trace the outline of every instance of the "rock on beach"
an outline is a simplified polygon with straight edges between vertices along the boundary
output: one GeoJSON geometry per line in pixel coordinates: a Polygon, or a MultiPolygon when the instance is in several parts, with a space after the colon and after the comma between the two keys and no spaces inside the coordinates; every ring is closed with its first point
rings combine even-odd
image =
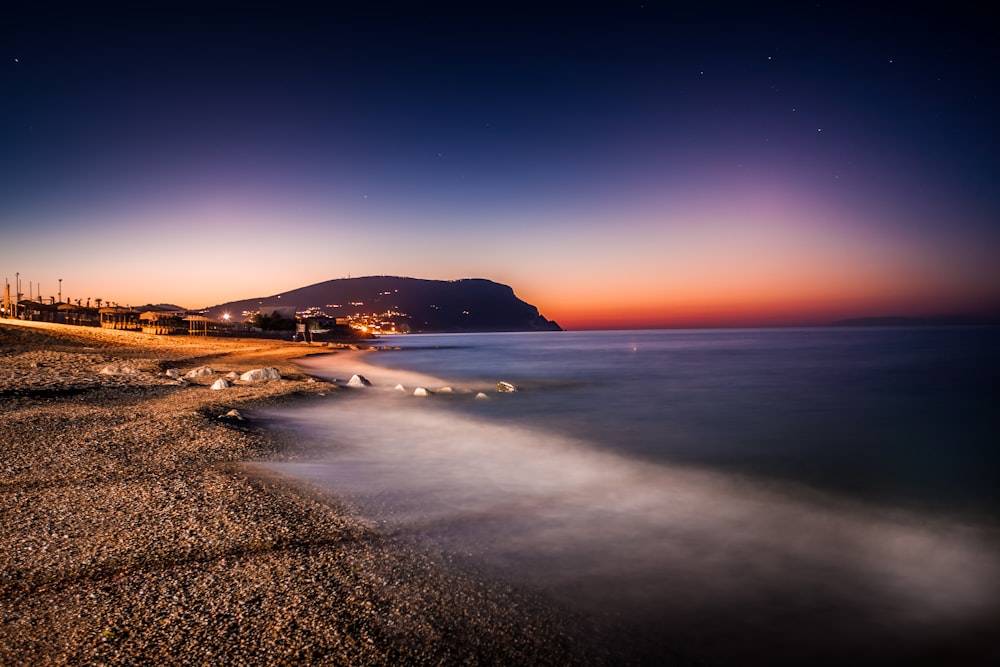
{"type": "Polygon", "coordinates": [[[369,387],[373,384],[365,377],[361,375],[355,374],[350,379],[347,384],[347,386],[352,387],[369,387]]]}
{"type": "Polygon", "coordinates": [[[240,380],[244,382],[256,382],[261,381],[281,379],[281,374],[276,368],[272,368],[259,368],[245,372],[240,376],[240,380]]]}

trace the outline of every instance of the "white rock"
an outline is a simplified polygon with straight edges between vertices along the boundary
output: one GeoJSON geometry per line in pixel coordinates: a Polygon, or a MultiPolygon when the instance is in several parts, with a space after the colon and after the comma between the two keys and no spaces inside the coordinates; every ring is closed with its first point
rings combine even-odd
{"type": "Polygon", "coordinates": [[[220,378],[211,385],[211,390],[222,390],[230,388],[230,384],[225,378],[220,378]]]}
{"type": "Polygon", "coordinates": [[[489,398],[486,394],[482,392],[478,392],[475,396],[475,399],[484,399],[488,400],[489,398]]]}
{"type": "Polygon", "coordinates": [[[192,370],[185,374],[185,377],[189,378],[193,378],[207,376],[214,374],[214,370],[208,366],[202,366],[192,370]]]}
{"type": "Polygon", "coordinates": [[[111,364],[101,369],[100,374],[109,375],[135,375],[140,372],[134,368],[117,364],[111,364]]]}
{"type": "Polygon", "coordinates": [[[241,375],[235,371],[232,371],[225,376],[225,377],[229,379],[238,379],[241,375]]]}
{"type": "Polygon", "coordinates": [[[497,385],[497,391],[501,393],[514,393],[518,391],[517,387],[511,383],[503,381],[499,381],[497,385]]]}
{"type": "Polygon", "coordinates": [[[428,396],[432,393],[421,387],[419,387],[414,390],[413,395],[415,396],[424,397],[428,396]]]}
{"type": "Polygon", "coordinates": [[[368,379],[361,375],[355,374],[350,379],[347,384],[347,386],[352,387],[364,387],[371,386],[371,383],[368,379]]]}
{"type": "Polygon", "coordinates": [[[173,378],[178,378],[181,376],[181,372],[177,369],[170,368],[165,371],[165,376],[173,378]]]}
{"type": "Polygon", "coordinates": [[[401,384],[397,384],[394,389],[401,392],[405,392],[406,391],[405,387],[401,384]]]}
{"type": "Polygon", "coordinates": [[[274,368],[261,368],[248,371],[244,373],[240,376],[240,380],[246,382],[251,382],[276,379],[281,379],[280,372],[274,368]]]}
{"type": "Polygon", "coordinates": [[[438,393],[451,393],[453,392],[453,388],[449,386],[445,386],[438,389],[438,393]]]}

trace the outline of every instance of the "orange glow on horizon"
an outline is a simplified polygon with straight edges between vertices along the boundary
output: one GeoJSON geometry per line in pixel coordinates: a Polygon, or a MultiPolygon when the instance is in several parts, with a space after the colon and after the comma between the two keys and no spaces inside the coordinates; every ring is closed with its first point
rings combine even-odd
{"type": "Polygon", "coordinates": [[[690,328],[776,326],[820,326],[843,319],[900,315],[905,316],[927,316],[957,314],[1000,316],[1000,295],[981,294],[959,301],[946,294],[899,290],[839,292],[832,290],[811,290],[804,288],[770,296],[747,293],[715,294],[697,293],[666,295],[644,302],[634,299],[572,302],[553,300],[540,302],[551,304],[541,312],[568,330],[599,329],[690,328]]]}

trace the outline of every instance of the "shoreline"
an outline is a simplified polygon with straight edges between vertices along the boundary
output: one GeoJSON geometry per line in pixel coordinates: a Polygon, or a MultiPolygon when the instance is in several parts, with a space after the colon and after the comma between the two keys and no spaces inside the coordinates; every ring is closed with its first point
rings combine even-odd
{"type": "Polygon", "coordinates": [[[599,664],[608,660],[587,637],[587,625],[540,596],[465,572],[443,555],[397,542],[358,516],[334,494],[276,476],[254,473],[248,461],[293,460],[300,453],[293,438],[228,414],[235,409],[243,415],[290,402],[336,400],[337,386],[308,376],[294,360],[332,348],[274,340],[182,338],[33,322],[0,321],[0,415],[4,444],[0,454],[0,601],[0,664],[152,663],[309,664],[599,664]],[[209,390],[212,380],[260,367],[277,367],[283,379],[209,390]],[[208,364],[217,372],[181,385],[163,374],[168,367],[185,371],[208,364]]]}
{"type": "MultiPolygon", "coordinates": [[[[459,395],[426,399],[407,399],[415,383],[431,389],[448,383],[460,394],[484,377],[498,377],[491,348],[483,345],[482,364],[417,357],[415,362],[358,352],[311,360],[306,365],[318,375],[342,381],[353,372],[364,373],[373,383],[337,409],[292,408],[285,415],[309,441],[318,443],[314,459],[276,466],[287,474],[338,490],[403,533],[448,545],[448,550],[490,564],[580,610],[599,611],[630,627],[636,654],[656,665],[678,645],[711,664],[936,664],[941,660],[986,665],[995,655],[987,626],[996,615],[998,574],[996,521],[981,523],[969,515],[899,506],[813,487],[793,479],[753,477],[706,466],[647,462],[595,439],[562,430],[558,420],[520,420],[502,399],[464,410],[459,395]],[[392,389],[398,381],[410,392],[392,389]]],[[[554,410],[594,405],[574,399],[546,404],[554,410]]],[[[615,425],[614,413],[595,412],[615,425]]]]}

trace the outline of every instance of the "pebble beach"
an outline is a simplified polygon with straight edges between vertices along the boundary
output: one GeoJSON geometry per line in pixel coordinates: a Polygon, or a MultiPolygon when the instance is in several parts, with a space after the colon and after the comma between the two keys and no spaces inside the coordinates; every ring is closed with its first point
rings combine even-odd
{"type": "Polygon", "coordinates": [[[586,623],[537,595],[465,569],[442,554],[401,542],[360,516],[334,494],[260,472],[254,461],[293,460],[300,454],[294,438],[264,424],[255,411],[289,402],[338,400],[338,386],[309,377],[293,360],[311,354],[337,353],[334,346],[268,340],[165,336],[41,323],[0,321],[0,665],[95,665],[164,664],[184,665],[599,664],[607,660],[586,638],[586,623]],[[256,368],[277,368],[281,379],[242,382],[237,376],[256,368]],[[227,375],[232,386],[216,392],[210,385],[227,375]],[[199,377],[183,377],[201,366],[212,369],[199,377]]]}

